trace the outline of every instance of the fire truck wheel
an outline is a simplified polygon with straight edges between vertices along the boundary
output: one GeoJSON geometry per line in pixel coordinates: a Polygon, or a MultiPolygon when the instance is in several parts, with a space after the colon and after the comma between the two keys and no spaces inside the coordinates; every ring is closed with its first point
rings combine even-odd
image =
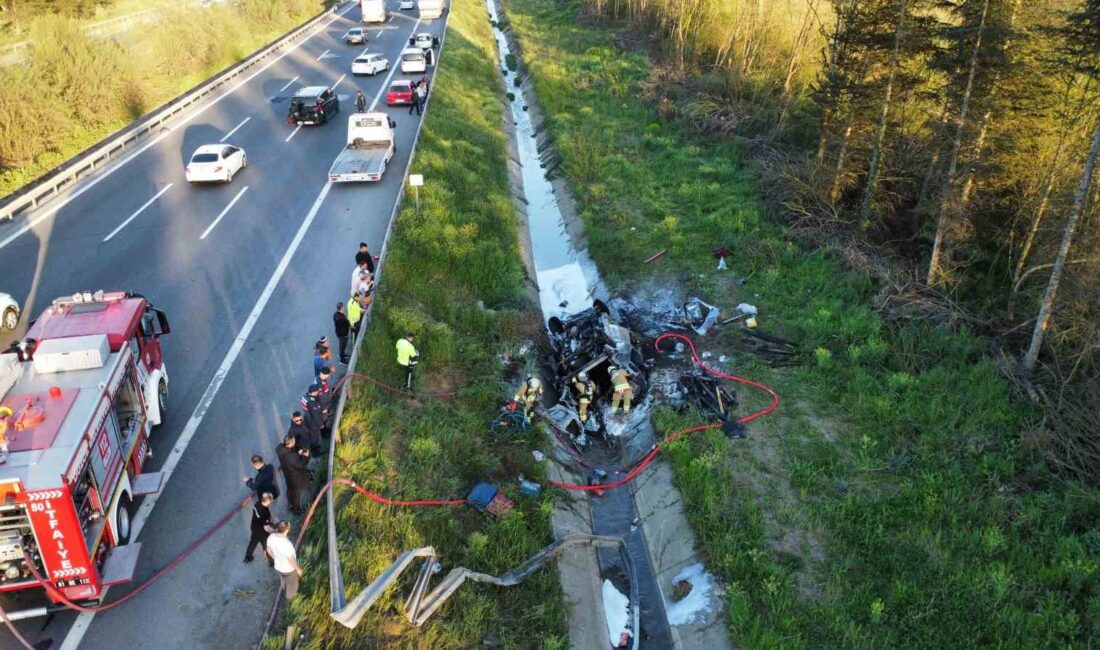
{"type": "Polygon", "coordinates": [[[129,493],[123,493],[120,498],[116,511],[116,523],[117,545],[122,545],[128,543],[130,539],[131,533],[132,501],[129,493]]]}

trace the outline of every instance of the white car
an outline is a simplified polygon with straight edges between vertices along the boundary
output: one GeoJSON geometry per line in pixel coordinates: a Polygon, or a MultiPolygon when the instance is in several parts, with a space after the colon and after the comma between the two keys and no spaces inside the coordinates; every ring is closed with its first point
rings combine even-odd
{"type": "Polygon", "coordinates": [[[399,10],[411,10],[415,8],[415,0],[400,0],[398,4],[399,10]]]}
{"type": "Polygon", "coordinates": [[[349,45],[357,44],[361,45],[366,43],[367,39],[367,33],[366,29],[359,27],[355,27],[348,30],[343,36],[345,43],[349,45]]]}
{"type": "Polygon", "coordinates": [[[231,182],[234,175],[248,165],[246,155],[243,149],[231,145],[221,144],[201,146],[195,151],[185,169],[185,178],[189,183],[204,182],[231,182]]]}
{"type": "Polygon", "coordinates": [[[425,73],[427,69],[427,62],[423,48],[414,47],[403,50],[401,54],[401,72],[405,74],[412,74],[425,73]]]}
{"type": "Polygon", "coordinates": [[[18,304],[11,295],[4,293],[0,293],[0,331],[10,331],[14,330],[18,323],[20,314],[20,309],[18,304]]]}
{"type": "Polygon", "coordinates": [[[439,38],[432,34],[427,32],[420,32],[409,38],[409,45],[413,47],[418,47],[422,49],[431,49],[439,46],[439,38]]]}
{"type": "Polygon", "coordinates": [[[365,51],[354,59],[351,68],[352,75],[373,75],[388,69],[388,61],[385,57],[378,53],[370,53],[365,51]]]}

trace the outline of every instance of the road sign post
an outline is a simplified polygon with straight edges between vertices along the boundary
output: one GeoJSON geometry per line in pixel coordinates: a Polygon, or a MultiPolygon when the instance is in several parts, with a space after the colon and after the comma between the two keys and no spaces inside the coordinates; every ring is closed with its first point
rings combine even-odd
{"type": "Polygon", "coordinates": [[[424,182],[423,175],[417,174],[411,174],[409,177],[409,183],[414,189],[416,208],[416,212],[419,216],[420,209],[419,192],[419,187],[423,185],[424,182]]]}

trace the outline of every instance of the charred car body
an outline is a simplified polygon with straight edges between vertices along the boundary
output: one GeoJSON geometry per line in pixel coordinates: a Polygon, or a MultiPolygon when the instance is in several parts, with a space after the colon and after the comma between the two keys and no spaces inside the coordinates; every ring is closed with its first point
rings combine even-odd
{"type": "Polygon", "coordinates": [[[588,434],[603,435],[606,431],[602,406],[610,400],[613,391],[609,369],[613,366],[626,370],[629,375],[635,402],[643,400],[648,390],[648,373],[653,363],[652,355],[647,357],[633,332],[615,322],[607,305],[596,299],[592,307],[563,319],[555,317],[550,318],[547,324],[551,350],[546,359],[549,381],[558,402],[546,412],[557,429],[568,432],[577,446],[584,447],[588,442],[588,434]],[[582,423],[578,410],[578,397],[573,386],[575,378],[583,371],[595,385],[595,394],[588,421],[582,423]]]}

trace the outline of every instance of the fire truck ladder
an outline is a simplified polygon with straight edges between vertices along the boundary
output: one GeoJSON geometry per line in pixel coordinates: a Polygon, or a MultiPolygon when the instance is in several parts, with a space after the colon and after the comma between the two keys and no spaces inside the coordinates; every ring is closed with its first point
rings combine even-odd
{"type": "Polygon", "coordinates": [[[431,576],[440,570],[435,549],[429,546],[410,550],[402,554],[381,574],[348,603],[343,601],[343,591],[332,593],[334,606],[331,616],[347,628],[354,628],[368,610],[386,590],[418,559],[424,560],[412,590],[405,602],[406,619],[414,626],[422,626],[466,580],[506,587],[519,584],[570,548],[585,546],[617,548],[623,560],[623,565],[630,579],[630,598],[632,621],[631,649],[635,648],[638,637],[638,595],[633,562],[622,538],[584,534],[571,534],[539,551],[513,570],[500,576],[494,576],[459,567],[453,568],[433,590],[428,591],[431,576]]]}

